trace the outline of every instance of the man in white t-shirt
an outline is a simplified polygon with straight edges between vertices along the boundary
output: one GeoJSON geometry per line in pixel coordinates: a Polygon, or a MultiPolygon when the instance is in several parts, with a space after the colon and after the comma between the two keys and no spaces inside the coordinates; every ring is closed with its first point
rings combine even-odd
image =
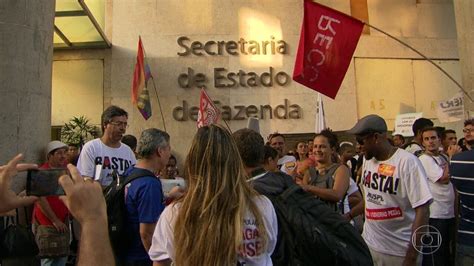
{"type": "Polygon", "coordinates": [[[405,149],[409,152],[418,156],[423,152],[422,140],[421,135],[421,131],[425,128],[429,127],[433,127],[433,123],[430,119],[424,118],[423,117],[414,121],[414,124],[412,125],[412,129],[414,136],[415,134],[413,141],[406,146],[405,149]]]}
{"type": "Polygon", "coordinates": [[[450,181],[449,164],[447,156],[440,153],[441,141],[439,134],[436,128],[430,127],[422,130],[422,140],[425,151],[419,158],[426,172],[429,181],[428,183],[433,197],[433,201],[429,208],[430,212],[429,225],[438,231],[430,234],[440,233],[441,238],[432,238],[437,243],[432,243],[429,248],[424,248],[423,265],[454,265],[454,256],[451,252],[453,249],[453,240],[455,225],[455,213],[454,209],[455,201],[455,194],[453,186],[450,181]],[[439,244],[436,240],[441,240],[439,244]]]}
{"type": "Polygon", "coordinates": [[[432,197],[427,182],[426,174],[419,160],[412,154],[404,150],[391,146],[387,138],[387,125],[382,117],[375,115],[369,115],[359,120],[349,133],[355,134],[366,159],[363,164],[360,185],[364,196],[366,221],[364,225],[363,236],[370,250],[375,265],[416,265],[419,253],[422,234],[416,233],[427,224],[429,207],[432,197]]]}
{"type": "Polygon", "coordinates": [[[127,127],[128,113],[120,107],[114,106],[109,106],[103,113],[101,118],[103,135],[99,138],[87,142],[82,149],[78,160],[77,167],[82,175],[93,178],[99,181],[104,186],[108,185],[113,181],[112,174],[114,170],[120,175],[124,175],[125,171],[136,163],[136,159],[134,154],[130,147],[121,143],[122,136],[124,135],[127,127]]]}
{"type": "Polygon", "coordinates": [[[296,166],[296,158],[293,156],[289,155],[285,155],[285,139],[283,135],[278,133],[275,133],[270,135],[268,140],[270,144],[271,147],[278,151],[278,160],[277,164],[279,169],[283,172],[287,174],[292,175],[292,177],[295,172],[296,166]]]}

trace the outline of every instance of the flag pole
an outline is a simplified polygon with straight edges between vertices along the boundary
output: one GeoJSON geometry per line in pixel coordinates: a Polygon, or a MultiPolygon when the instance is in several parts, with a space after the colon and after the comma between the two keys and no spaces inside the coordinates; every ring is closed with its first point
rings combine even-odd
{"type": "Polygon", "coordinates": [[[157,91],[155,83],[154,78],[153,76],[149,77],[151,78],[153,85],[154,89],[157,99],[160,112],[164,128],[164,131],[167,132],[166,126],[163,113],[162,111],[162,107],[160,101],[157,91]]]}
{"type": "Polygon", "coordinates": [[[227,120],[222,119],[222,122],[223,120],[228,129],[231,134],[233,134],[233,133],[228,124],[226,121],[227,120]]]}
{"type": "MultiPolygon", "coordinates": [[[[230,127],[227,122],[223,119],[222,118],[222,122],[223,120],[228,129],[231,134],[232,134],[232,131],[230,127]]],[[[201,87],[201,91],[204,90],[205,87],[201,87]]],[[[213,106],[214,104],[211,100],[212,104],[213,106]]],[[[207,95],[206,91],[205,94],[207,95]]],[[[207,97],[209,97],[208,95],[207,97]]]]}
{"type": "MultiPolygon", "coordinates": [[[[156,97],[157,97],[157,101],[159,106],[160,114],[162,119],[164,130],[166,133],[167,131],[166,126],[163,113],[162,111],[162,107],[160,101],[157,91],[156,86],[153,75],[152,75],[150,71],[150,77],[153,83],[153,85],[156,97]]],[[[147,57],[145,49],[143,45],[142,48],[144,55],[144,61],[145,61],[147,57]]],[[[141,35],[139,35],[139,39],[141,39],[141,35]]]]}
{"type": "Polygon", "coordinates": [[[441,71],[443,73],[452,81],[458,86],[470,101],[473,102],[473,100],[471,97],[463,87],[448,73],[445,70],[435,63],[429,58],[413,47],[399,39],[388,33],[366,22],[362,21],[363,23],[369,27],[374,29],[384,34],[410,49],[428,61],[441,71]]]}

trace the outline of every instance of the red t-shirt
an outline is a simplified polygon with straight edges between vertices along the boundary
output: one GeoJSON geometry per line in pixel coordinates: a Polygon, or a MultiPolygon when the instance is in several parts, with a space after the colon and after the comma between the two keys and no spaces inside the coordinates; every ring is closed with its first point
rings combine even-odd
{"type": "MultiPolygon", "coordinates": [[[[46,199],[48,202],[52,210],[61,222],[65,222],[66,219],[69,214],[69,212],[66,206],[59,198],[59,196],[47,196],[46,199]]],[[[53,225],[46,215],[42,212],[40,207],[38,203],[35,203],[33,213],[33,218],[38,224],[43,225],[53,225]]],[[[51,169],[51,168],[48,163],[45,163],[38,168],[42,169],[51,169]]]]}

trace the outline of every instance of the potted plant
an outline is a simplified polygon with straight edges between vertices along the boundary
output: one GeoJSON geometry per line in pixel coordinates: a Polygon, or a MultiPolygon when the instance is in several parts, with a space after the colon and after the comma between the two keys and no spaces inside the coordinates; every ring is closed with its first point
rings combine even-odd
{"type": "Polygon", "coordinates": [[[83,116],[78,117],[74,117],[67,123],[62,127],[61,132],[61,141],[65,143],[70,144],[81,147],[88,141],[93,139],[98,136],[98,127],[90,124],[90,120],[83,116]]]}

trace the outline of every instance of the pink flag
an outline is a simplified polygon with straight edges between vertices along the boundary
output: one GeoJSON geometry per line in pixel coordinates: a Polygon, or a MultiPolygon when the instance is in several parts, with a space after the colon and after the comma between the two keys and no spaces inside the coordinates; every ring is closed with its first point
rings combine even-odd
{"type": "Polygon", "coordinates": [[[315,3],[310,0],[305,0],[304,5],[304,17],[301,32],[299,45],[293,75],[293,80],[307,87],[334,99],[336,96],[350,63],[362,31],[364,23],[356,19],[345,14],[322,5],[315,3]]]}
{"type": "Polygon", "coordinates": [[[214,105],[212,101],[204,89],[201,89],[200,98],[200,102],[198,114],[197,125],[198,128],[209,125],[215,123],[219,120],[220,116],[220,112],[218,108],[214,105]]]}

